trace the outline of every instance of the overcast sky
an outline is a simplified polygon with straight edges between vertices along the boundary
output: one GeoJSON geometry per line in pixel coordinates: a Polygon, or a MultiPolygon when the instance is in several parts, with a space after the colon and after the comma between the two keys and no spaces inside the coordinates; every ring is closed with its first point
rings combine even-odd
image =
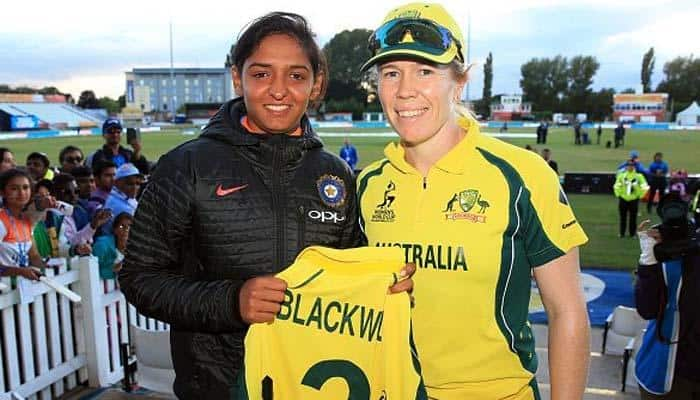
{"type": "MultiPolygon", "coordinates": [[[[375,29],[388,10],[403,2],[370,0],[336,1],[312,0],[282,1],[222,1],[185,2],[153,0],[104,2],[84,1],[3,1],[0,29],[0,83],[35,87],[54,86],[77,97],[82,90],[93,89],[98,97],[107,96],[115,98],[124,93],[124,72],[136,67],[169,67],[169,20],[173,23],[174,67],[222,67],[227,53],[241,28],[252,19],[271,11],[292,11],[307,16],[323,45],[341,30],[359,28],[375,29]]],[[[641,59],[650,46],[654,46],[657,60],[652,82],[653,88],[661,80],[663,63],[677,56],[700,55],[700,0],[529,0],[483,1],[447,0],[441,2],[459,22],[466,37],[471,15],[471,61],[475,63],[470,90],[471,98],[481,98],[483,79],[483,63],[489,51],[493,52],[494,65],[493,93],[519,93],[520,65],[534,57],[594,55],[601,64],[595,77],[594,88],[612,87],[619,91],[639,84],[641,59]]]]}

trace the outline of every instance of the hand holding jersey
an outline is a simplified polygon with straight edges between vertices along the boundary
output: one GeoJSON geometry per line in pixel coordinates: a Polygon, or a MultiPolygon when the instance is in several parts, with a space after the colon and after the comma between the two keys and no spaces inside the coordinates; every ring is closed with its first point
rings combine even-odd
{"type": "Polygon", "coordinates": [[[239,311],[243,321],[249,324],[257,323],[272,322],[280,311],[281,305],[284,299],[284,293],[287,288],[287,282],[274,276],[262,276],[248,280],[241,288],[239,295],[239,311]]]}
{"type": "Polygon", "coordinates": [[[390,294],[386,287],[398,279],[396,272],[402,261],[402,251],[397,248],[361,248],[338,250],[314,246],[304,250],[292,265],[276,276],[288,283],[281,309],[271,324],[252,324],[245,339],[245,362],[240,374],[238,399],[349,399],[361,400],[380,399],[428,399],[420,375],[420,366],[412,344],[409,300],[406,294],[390,294]]]}
{"type": "MultiPolygon", "coordinates": [[[[243,285],[239,293],[239,311],[242,318],[247,324],[272,322],[280,310],[281,304],[284,300],[284,293],[287,288],[287,283],[283,280],[274,276],[263,276],[250,279],[243,285]]],[[[402,279],[392,285],[388,288],[389,293],[411,292],[413,289],[413,282],[412,277],[416,270],[415,264],[409,263],[402,268],[399,275],[402,279]]]]}

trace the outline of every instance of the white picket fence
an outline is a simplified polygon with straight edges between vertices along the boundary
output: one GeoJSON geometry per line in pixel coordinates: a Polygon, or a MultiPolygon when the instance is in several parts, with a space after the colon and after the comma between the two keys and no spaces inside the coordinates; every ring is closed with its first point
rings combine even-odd
{"type": "Polygon", "coordinates": [[[90,387],[103,387],[111,385],[123,379],[123,367],[120,355],[120,344],[129,342],[127,321],[143,329],[152,330],[169,330],[169,326],[162,322],[147,318],[137,313],[135,308],[127,303],[115,280],[102,280],[99,276],[98,260],[94,257],[76,257],[70,260],[61,259],[60,266],[45,270],[46,276],[80,294],[82,298],[81,303],[74,303],[42,283],[35,284],[36,290],[34,300],[26,304],[21,304],[18,290],[9,277],[0,279],[6,288],[0,291],[0,394],[0,400],[11,399],[18,394],[22,398],[44,400],[55,398],[87,381],[90,387]]]}

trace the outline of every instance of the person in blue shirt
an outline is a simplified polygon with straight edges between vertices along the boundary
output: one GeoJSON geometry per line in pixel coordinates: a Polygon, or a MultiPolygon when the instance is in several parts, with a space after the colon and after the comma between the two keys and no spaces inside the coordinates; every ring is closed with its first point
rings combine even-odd
{"type": "Polygon", "coordinates": [[[668,164],[663,159],[663,155],[660,151],[654,154],[654,161],[650,164],[647,175],[648,175],[650,188],[649,191],[649,195],[647,205],[647,210],[649,214],[651,211],[657,191],[660,200],[658,206],[661,206],[661,199],[664,195],[667,184],[666,177],[669,171],[668,164]]]}
{"type": "Polygon", "coordinates": [[[121,268],[124,257],[129,231],[133,220],[133,216],[127,212],[122,212],[114,218],[112,225],[112,234],[99,236],[92,247],[92,254],[98,258],[100,278],[104,279],[114,279],[116,274],[121,268]]]}
{"type": "Polygon", "coordinates": [[[355,170],[358,159],[357,151],[355,147],[351,144],[347,138],[344,141],[344,145],[341,147],[339,155],[350,166],[353,171],[355,170]]]}
{"type": "Polygon", "coordinates": [[[150,164],[146,158],[142,153],[142,148],[141,139],[137,137],[128,142],[132,150],[126,148],[120,145],[122,132],[122,123],[117,119],[113,118],[109,118],[103,123],[102,130],[102,135],[105,142],[103,146],[88,156],[85,165],[95,169],[99,162],[107,160],[113,162],[118,168],[126,163],[130,163],[137,167],[143,175],[149,174],[150,164]]]}
{"type": "MultiPolygon", "coordinates": [[[[635,167],[635,171],[644,175],[645,175],[645,179],[648,175],[648,172],[641,161],[639,159],[639,152],[636,150],[632,150],[629,155],[631,160],[634,162],[635,167]]],[[[630,160],[626,160],[620,164],[617,168],[618,172],[624,171],[630,160]]]]}
{"type": "Polygon", "coordinates": [[[112,213],[113,218],[108,222],[102,226],[101,234],[112,234],[112,225],[115,217],[125,212],[133,216],[138,204],[136,197],[143,182],[144,177],[133,164],[127,163],[119,167],[116,172],[115,183],[110,194],[105,203],[104,208],[109,209],[112,213]]]}

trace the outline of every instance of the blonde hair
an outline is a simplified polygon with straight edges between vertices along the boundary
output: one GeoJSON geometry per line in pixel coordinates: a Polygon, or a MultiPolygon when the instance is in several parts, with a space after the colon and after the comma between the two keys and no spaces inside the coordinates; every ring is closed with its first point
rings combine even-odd
{"type": "MultiPolygon", "coordinates": [[[[455,58],[448,66],[452,73],[454,78],[458,81],[468,82],[469,78],[469,72],[473,65],[472,63],[468,65],[464,63],[457,58],[455,58]]],[[[461,101],[456,101],[455,111],[459,118],[464,118],[474,122],[477,120],[474,111],[469,106],[469,105],[461,101]]]]}

